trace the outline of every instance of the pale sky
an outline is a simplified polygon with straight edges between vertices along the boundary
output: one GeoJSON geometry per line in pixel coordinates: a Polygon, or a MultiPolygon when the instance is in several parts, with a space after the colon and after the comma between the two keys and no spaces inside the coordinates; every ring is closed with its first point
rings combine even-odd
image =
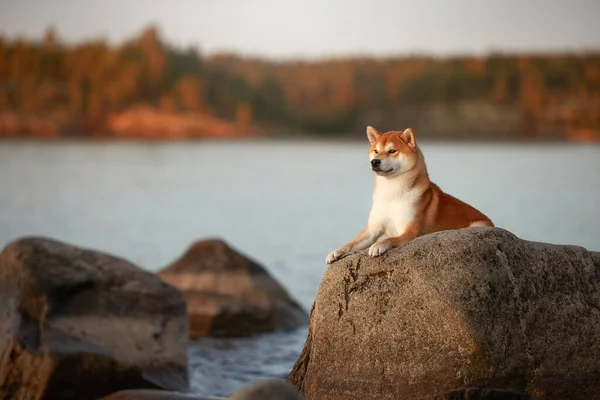
{"type": "Polygon", "coordinates": [[[350,55],[399,55],[416,52],[444,55],[460,53],[480,54],[494,50],[505,51],[574,51],[600,49],[600,0],[497,0],[323,0],[67,0],[0,0],[0,33],[12,38],[19,35],[41,37],[48,24],[53,24],[63,39],[70,42],[101,36],[114,43],[137,34],[150,23],[155,23],[166,40],[177,45],[197,47],[201,52],[232,51],[244,54],[280,58],[298,57],[307,58],[350,55]]]}

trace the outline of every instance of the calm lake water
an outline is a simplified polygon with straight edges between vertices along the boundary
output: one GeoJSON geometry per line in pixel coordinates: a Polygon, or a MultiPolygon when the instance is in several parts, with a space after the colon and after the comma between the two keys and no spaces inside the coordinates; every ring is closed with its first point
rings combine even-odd
{"type": "MultiPolygon", "coordinates": [[[[0,142],[0,246],[22,235],[43,235],[119,255],[153,272],[172,262],[195,240],[218,236],[260,262],[309,310],[326,267],[324,260],[328,252],[352,239],[365,225],[371,201],[373,177],[368,167],[366,143],[285,141],[162,143],[107,142],[81,143],[0,142]]],[[[439,143],[421,143],[432,179],[448,192],[468,202],[487,214],[497,226],[510,230],[521,238],[559,244],[573,244],[600,251],[600,146],[559,144],[547,145],[507,145],[439,143]]],[[[286,376],[301,350],[306,336],[306,328],[294,332],[273,334],[238,340],[202,340],[189,348],[193,390],[199,393],[224,396],[246,383],[265,376],[286,376]]]]}

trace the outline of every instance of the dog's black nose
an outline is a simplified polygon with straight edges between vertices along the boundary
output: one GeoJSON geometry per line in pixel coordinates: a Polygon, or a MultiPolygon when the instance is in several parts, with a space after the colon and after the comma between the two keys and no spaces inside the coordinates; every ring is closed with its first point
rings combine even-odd
{"type": "Polygon", "coordinates": [[[381,162],[381,161],[382,160],[374,158],[376,159],[372,159],[371,162],[372,167],[376,167],[380,166],[381,162]]]}

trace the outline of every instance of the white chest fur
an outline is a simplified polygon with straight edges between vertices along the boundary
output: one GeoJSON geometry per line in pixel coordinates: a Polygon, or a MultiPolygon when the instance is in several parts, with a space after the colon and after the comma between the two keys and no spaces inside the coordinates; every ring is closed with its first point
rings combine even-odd
{"type": "Polygon", "coordinates": [[[385,234],[387,237],[398,236],[404,233],[409,224],[416,218],[417,204],[422,191],[415,187],[409,188],[400,179],[388,179],[381,177],[377,177],[373,198],[373,203],[369,219],[369,225],[385,234]]]}

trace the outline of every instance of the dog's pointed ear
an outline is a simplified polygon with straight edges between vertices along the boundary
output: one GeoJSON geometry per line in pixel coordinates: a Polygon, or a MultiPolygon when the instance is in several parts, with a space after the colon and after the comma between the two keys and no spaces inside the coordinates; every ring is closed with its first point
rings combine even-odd
{"type": "Polygon", "coordinates": [[[366,132],[369,142],[372,144],[377,141],[377,140],[381,135],[381,133],[376,129],[371,126],[369,126],[366,128],[366,132]]]}
{"type": "Polygon", "coordinates": [[[402,132],[401,137],[404,142],[408,145],[411,150],[416,151],[416,146],[417,148],[415,136],[411,128],[407,128],[402,132]]]}

